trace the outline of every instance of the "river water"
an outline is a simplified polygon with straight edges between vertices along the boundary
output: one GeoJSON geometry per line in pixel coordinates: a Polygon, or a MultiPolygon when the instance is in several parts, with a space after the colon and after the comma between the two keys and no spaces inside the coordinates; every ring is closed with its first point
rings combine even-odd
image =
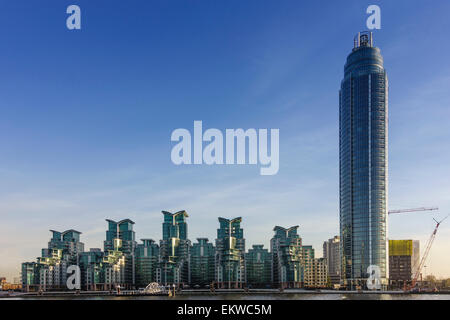
{"type": "Polygon", "coordinates": [[[450,300],[450,294],[389,294],[385,293],[373,294],[368,293],[364,294],[358,293],[334,293],[330,294],[324,293],[288,293],[284,294],[276,293],[275,294],[269,293],[254,294],[254,293],[247,294],[243,293],[227,293],[225,294],[220,293],[216,294],[189,294],[179,295],[175,297],[157,296],[123,296],[119,297],[115,296],[63,296],[53,297],[49,296],[43,297],[25,297],[3,298],[18,300],[26,299],[65,300],[168,300],[166,299],[175,300],[450,300]]]}

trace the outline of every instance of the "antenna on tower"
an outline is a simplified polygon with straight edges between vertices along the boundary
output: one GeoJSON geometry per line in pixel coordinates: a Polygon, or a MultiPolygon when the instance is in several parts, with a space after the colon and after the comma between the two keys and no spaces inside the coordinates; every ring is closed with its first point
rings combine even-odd
{"type": "Polygon", "coordinates": [[[356,49],[360,47],[373,47],[373,33],[371,32],[365,31],[363,32],[358,32],[357,36],[355,36],[354,41],[354,49],[356,49]]]}

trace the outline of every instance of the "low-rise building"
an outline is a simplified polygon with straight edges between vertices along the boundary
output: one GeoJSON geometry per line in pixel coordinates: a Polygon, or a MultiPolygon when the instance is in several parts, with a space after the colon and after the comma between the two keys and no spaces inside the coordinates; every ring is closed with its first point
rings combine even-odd
{"type": "Polygon", "coordinates": [[[420,244],[418,240],[389,240],[389,281],[392,288],[402,288],[411,283],[411,281],[418,268],[420,260],[420,244]]]}

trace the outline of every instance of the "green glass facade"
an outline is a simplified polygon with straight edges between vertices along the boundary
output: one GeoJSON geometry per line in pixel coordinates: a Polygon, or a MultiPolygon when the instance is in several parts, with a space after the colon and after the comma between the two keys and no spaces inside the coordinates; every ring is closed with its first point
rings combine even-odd
{"type": "Polygon", "coordinates": [[[135,285],[135,270],[134,266],[135,250],[137,244],[135,240],[135,233],[133,229],[134,222],[128,218],[117,222],[109,219],[105,219],[108,223],[108,229],[106,232],[106,239],[104,242],[104,248],[105,254],[103,258],[102,279],[108,288],[114,288],[118,286],[122,288],[133,288],[135,285]]]}
{"type": "Polygon", "coordinates": [[[139,288],[145,288],[149,284],[156,281],[156,271],[158,266],[159,258],[159,247],[154,240],[150,239],[141,239],[142,243],[137,245],[135,253],[136,282],[136,286],[139,288]]]}
{"type": "Polygon", "coordinates": [[[216,248],[216,280],[218,288],[242,288],[246,282],[245,265],[245,240],[243,236],[243,229],[239,226],[243,219],[239,217],[232,219],[227,219],[219,217],[219,223],[220,227],[217,231],[216,248]]]}
{"type": "Polygon", "coordinates": [[[298,288],[302,286],[303,276],[303,268],[301,263],[302,249],[302,240],[297,232],[298,226],[287,228],[276,226],[273,230],[275,234],[271,241],[271,251],[273,255],[273,261],[272,280],[275,285],[284,288],[298,288]]]}
{"type": "Polygon", "coordinates": [[[272,277],[272,255],[268,249],[264,249],[262,245],[253,245],[251,249],[249,249],[245,256],[246,271],[247,279],[247,284],[249,288],[264,288],[271,287],[272,277]]]}
{"type": "Polygon", "coordinates": [[[102,263],[104,255],[102,250],[98,248],[93,248],[87,252],[83,252],[79,254],[79,263],[81,274],[81,290],[96,290],[99,288],[101,288],[104,283],[103,267],[102,263]]]}
{"type": "Polygon", "coordinates": [[[39,286],[40,282],[40,278],[39,271],[40,265],[36,262],[24,262],[21,266],[21,278],[22,288],[26,291],[32,291],[36,290],[39,286]]]}
{"type": "Polygon", "coordinates": [[[190,282],[189,266],[190,242],[187,237],[187,226],[186,219],[189,215],[183,210],[175,213],[171,213],[163,210],[164,220],[162,227],[163,238],[160,242],[160,261],[156,278],[159,283],[166,285],[174,284],[178,286],[184,286],[190,282]]]}
{"type": "Polygon", "coordinates": [[[80,240],[80,234],[82,233],[72,229],[62,232],[51,230],[52,236],[47,247],[42,249],[41,254],[36,263],[31,263],[27,262],[22,264],[22,286],[28,290],[60,290],[65,289],[67,278],[67,266],[78,263],[79,254],[84,251],[84,245],[80,240]]]}
{"type": "Polygon", "coordinates": [[[377,265],[380,269],[381,282],[387,285],[387,244],[386,240],[388,167],[388,80],[380,49],[373,46],[372,33],[365,32],[357,35],[354,40],[354,48],[348,56],[344,69],[344,78],[341,83],[339,95],[340,139],[339,148],[340,170],[340,232],[342,259],[342,265],[341,270],[344,284],[349,286],[358,285],[364,285],[368,276],[367,270],[370,265],[377,265]]]}
{"type": "Polygon", "coordinates": [[[190,257],[190,268],[191,280],[190,285],[195,288],[199,287],[203,287],[211,285],[215,279],[215,249],[213,244],[208,242],[208,238],[198,238],[196,243],[192,245],[190,257]]]}
{"type": "Polygon", "coordinates": [[[275,233],[270,242],[270,251],[260,244],[254,245],[246,252],[241,217],[230,219],[220,217],[215,246],[205,238],[199,238],[192,246],[188,236],[186,219],[189,215],[184,211],[173,213],[163,211],[164,220],[162,226],[163,239],[157,244],[153,239],[142,239],[138,245],[135,240],[134,222],[129,219],[118,221],[108,220],[104,249],[93,248],[85,253],[83,244],[80,240],[80,232],[73,230],[62,232],[51,230],[52,235],[47,248],[42,249],[42,255],[34,262],[23,262],[21,269],[22,283],[25,290],[66,290],[67,268],[71,265],[78,265],[81,273],[81,290],[142,289],[155,282],[160,284],[180,287],[203,288],[211,287],[221,289],[282,287],[280,288],[299,288],[310,279],[315,283],[323,283],[323,279],[325,260],[314,259],[314,249],[310,246],[302,246],[302,240],[297,232],[298,226],[287,228],[277,226],[273,229],[275,233]]]}

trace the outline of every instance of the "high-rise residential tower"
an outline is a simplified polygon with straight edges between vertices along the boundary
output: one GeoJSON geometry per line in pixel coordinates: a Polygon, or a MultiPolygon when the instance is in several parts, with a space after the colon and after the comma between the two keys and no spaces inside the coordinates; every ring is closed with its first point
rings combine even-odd
{"type": "Polygon", "coordinates": [[[387,204],[388,196],[387,192],[388,170],[388,80],[379,48],[373,46],[373,40],[372,33],[364,32],[358,34],[354,40],[354,48],[347,58],[344,70],[344,78],[341,83],[339,95],[340,108],[339,112],[340,124],[340,231],[342,262],[342,275],[344,284],[349,285],[358,284],[363,285],[368,276],[367,270],[370,265],[378,266],[380,270],[380,280],[382,284],[387,284],[387,243],[386,239],[387,225],[387,204]]]}
{"type": "Polygon", "coordinates": [[[164,221],[162,225],[163,237],[160,241],[159,256],[159,267],[156,271],[156,282],[166,285],[184,286],[190,282],[189,265],[189,260],[191,243],[188,238],[186,217],[187,219],[188,215],[184,209],[175,213],[173,213],[166,211],[162,211],[164,217],[164,221]]]}
{"type": "Polygon", "coordinates": [[[122,288],[132,288],[135,284],[135,269],[134,267],[136,243],[135,238],[135,232],[133,229],[134,222],[129,219],[124,219],[117,222],[109,219],[105,219],[108,223],[108,229],[106,232],[106,239],[104,242],[104,248],[105,254],[103,258],[104,276],[102,281],[107,284],[109,289],[119,286],[122,288]]]}
{"type": "Polygon", "coordinates": [[[336,285],[340,284],[341,272],[341,268],[340,245],[340,239],[338,235],[333,238],[328,240],[323,243],[323,257],[325,258],[327,266],[328,275],[330,279],[331,284],[336,285]]]}
{"type": "Polygon", "coordinates": [[[215,281],[215,248],[213,244],[208,242],[208,238],[197,238],[197,242],[192,245],[190,257],[190,269],[191,279],[190,284],[195,288],[208,286],[215,281]]]}
{"type": "Polygon", "coordinates": [[[144,288],[151,283],[156,281],[156,271],[158,266],[159,258],[159,247],[157,243],[152,239],[141,239],[142,243],[141,243],[136,246],[135,257],[136,286],[139,288],[144,288]]]}
{"type": "Polygon", "coordinates": [[[272,265],[272,281],[275,286],[282,288],[299,288],[303,286],[304,265],[302,263],[302,255],[307,251],[302,249],[302,240],[297,231],[300,226],[294,226],[287,228],[275,226],[273,230],[275,233],[270,242],[272,256],[273,260],[272,265]]]}
{"type": "Polygon", "coordinates": [[[80,240],[80,236],[81,232],[72,229],[62,232],[50,230],[52,237],[48,243],[48,247],[42,249],[41,257],[37,257],[37,262],[26,262],[22,264],[22,286],[26,291],[33,290],[60,290],[66,288],[67,274],[67,268],[71,265],[78,265],[79,261],[79,256],[84,250],[84,245],[80,240]]]}
{"type": "Polygon", "coordinates": [[[218,217],[220,226],[217,230],[216,249],[216,280],[218,288],[242,288],[246,282],[245,265],[245,241],[243,231],[241,227],[242,218],[238,217],[233,219],[229,219],[218,217]]]}
{"type": "Polygon", "coordinates": [[[257,245],[253,245],[251,249],[249,249],[245,256],[245,266],[247,278],[247,283],[250,288],[266,288],[271,286],[272,278],[272,255],[268,249],[264,249],[262,243],[257,245]]]}

